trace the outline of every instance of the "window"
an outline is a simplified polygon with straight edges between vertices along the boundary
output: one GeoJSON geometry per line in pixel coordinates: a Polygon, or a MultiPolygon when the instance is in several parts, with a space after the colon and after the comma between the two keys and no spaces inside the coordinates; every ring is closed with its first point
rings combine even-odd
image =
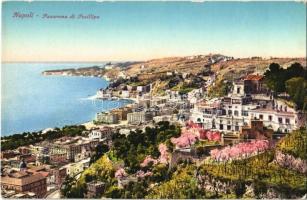
{"type": "Polygon", "coordinates": [[[263,119],[263,115],[261,114],[260,113],[259,117],[262,121],[263,119]]]}
{"type": "Polygon", "coordinates": [[[286,124],[290,124],[290,119],[288,118],[286,118],[286,124]]]}
{"type": "Polygon", "coordinates": [[[269,122],[270,121],[272,121],[272,116],[270,114],[268,117],[269,122]]]}
{"type": "Polygon", "coordinates": [[[228,110],[228,115],[232,115],[232,110],[228,110]]]}
{"type": "Polygon", "coordinates": [[[237,110],[235,110],[234,113],[235,116],[238,116],[239,114],[237,110]]]}
{"type": "Polygon", "coordinates": [[[282,123],[282,118],[279,117],[278,120],[279,123],[282,123]]]}
{"type": "Polygon", "coordinates": [[[240,94],[240,89],[242,88],[238,87],[237,90],[237,94],[240,94]]]}
{"type": "Polygon", "coordinates": [[[214,118],[212,121],[212,129],[216,129],[216,126],[214,118]]]}
{"type": "Polygon", "coordinates": [[[248,111],[242,111],[242,115],[244,116],[248,116],[248,111]]]}
{"type": "Polygon", "coordinates": [[[239,126],[235,126],[235,131],[239,131],[239,126]]]}
{"type": "Polygon", "coordinates": [[[231,130],[231,126],[229,125],[227,125],[227,130],[231,130]]]}
{"type": "Polygon", "coordinates": [[[220,130],[223,130],[223,124],[220,124],[220,130]]]}

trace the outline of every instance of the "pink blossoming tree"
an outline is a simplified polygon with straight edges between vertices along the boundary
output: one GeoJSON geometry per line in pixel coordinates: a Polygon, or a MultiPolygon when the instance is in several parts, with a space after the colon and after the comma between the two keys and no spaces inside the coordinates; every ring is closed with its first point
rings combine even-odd
{"type": "Polygon", "coordinates": [[[269,142],[266,140],[252,140],[254,141],[240,143],[233,146],[232,147],[228,146],[220,150],[219,149],[215,149],[210,151],[210,155],[213,160],[221,162],[231,160],[236,160],[246,158],[264,151],[268,149],[269,147],[269,142]]]}
{"type": "Polygon", "coordinates": [[[221,139],[221,133],[217,131],[204,130],[201,126],[201,125],[194,123],[191,121],[190,121],[186,123],[186,128],[184,128],[183,127],[182,132],[188,131],[187,130],[196,135],[201,139],[208,139],[210,141],[220,141],[221,139]]]}
{"type": "Polygon", "coordinates": [[[165,144],[161,143],[159,146],[160,158],[159,156],[158,162],[162,163],[163,164],[167,164],[169,159],[169,155],[167,146],[165,144]]]}
{"type": "Polygon", "coordinates": [[[177,146],[177,147],[182,148],[190,147],[192,145],[197,141],[199,137],[196,134],[189,130],[183,129],[185,130],[182,130],[181,136],[177,138],[171,138],[171,142],[177,146]]]}
{"type": "Polygon", "coordinates": [[[276,162],[281,166],[284,167],[301,172],[302,173],[306,173],[307,171],[307,161],[300,158],[295,158],[294,156],[287,154],[285,154],[280,151],[276,151],[275,158],[276,162]]]}
{"type": "Polygon", "coordinates": [[[123,168],[119,168],[115,173],[115,178],[120,179],[127,176],[127,174],[123,168]]]}
{"type": "Polygon", "coordinates": [[[142,178],[149,176],[152,176],[154,174],[152,172],[148,171],[146,173],[142,170],[138,170],[140,171],[137,171],[136,176],[142,178]]]}
{"type": "Polygon", "coordinates": [[[158,163],[159,162],[155,159],[151,157],[151,155],[147,156],[146,157],[142,163],[139,165],[142,167],[148,166],[148,164],[152,162],[153,164],[154,165],[158,163]]]}
{"type": "Polygon", "coordinates": [[[166,164],[168,164],[169,156],[168,149],[166,145],[162,143],[160,143],[158,149],[159,147],[160,157],[157,159],[155,159],[151,157],[151,155],[146,156],[146,157],[142,163],[140,165],[141,167],[145,167],[149,165],[148,164],[152,162],[154,166],[155,165],[159,163],[166,164]]]}

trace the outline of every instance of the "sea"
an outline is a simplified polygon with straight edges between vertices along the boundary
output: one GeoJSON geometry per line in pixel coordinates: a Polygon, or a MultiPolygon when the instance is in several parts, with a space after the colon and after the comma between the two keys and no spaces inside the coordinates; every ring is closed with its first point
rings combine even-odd
{"type": "Polygon", "coordinates": [[[79,124],[93,120],[97,112],[106,111],[123,106],[131,102],[128,100],[100,100],[92,98],[99,89],[108,87],[108,81],[97,77],[52,76],[43,76],[42,72],[46,70],[71,68],[88,67],[95,65],[102,66],[106,63],[4,63],[1,68],[1,136],[11,135],[16,133],[29,132],[43,130],[47,128],[61,127],[68,125],[79,124]]]}

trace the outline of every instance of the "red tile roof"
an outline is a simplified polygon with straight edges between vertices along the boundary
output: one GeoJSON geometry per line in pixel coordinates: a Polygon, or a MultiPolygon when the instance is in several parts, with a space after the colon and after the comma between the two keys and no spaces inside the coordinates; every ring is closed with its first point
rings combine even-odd
{"type": "Polygon", "coordinates": [[[36,172],[35,174],[39,174],[38,173],[45,177],[48,177],[49,176],[49,172],[41,171],[40,172],[36,172]]]}
{"type": "Polygon", "coordinates": [[[260,75],[248,74],[250,75],[248,75],[243,79],[246,80],[254,80],[258,81],[262,79],[264,77],[260,75]]]}

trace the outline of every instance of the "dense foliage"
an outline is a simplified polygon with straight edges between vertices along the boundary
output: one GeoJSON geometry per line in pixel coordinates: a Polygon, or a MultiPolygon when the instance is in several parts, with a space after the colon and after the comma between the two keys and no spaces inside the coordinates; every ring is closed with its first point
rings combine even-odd
{"type": "Polygon", "coordinates": [[[302,77],[295,77],[286,81],[286,89],[287,93],[291,96],[292,99],[298,107],[300,109],[305,110],[306,108],[307,94],[306,96],[307,90],[307,80],[302,77]]]}
{"type": "Polygon", "coordinates": [[[92,160],[93,162],[90,167],[83,172],[79,180],[75,180],[70,178],[67,179],[64,186],[61,191],[64,196],[70,198],[83,198],[86,191],[86,183],[92,181],[96,180],[104,182],[105,184],[103,195],[108,198],[143,198],[149,193],[149,185],[155,183],[167,181],[170,177],[171,171],[168,170],[167,157],[167,152],[169,148],[173,148],[169,138],[176,137],[180,134],[180,128],[169,124],[169,122],[159,122],[156,127],[152,128],[147,127],[144,132],[139,130],[131,132],[128,136],[117,134],[113,135],[113,146],[106,154],[107,147],[102,145],[96,148],[96,153],[92,160]],[[157,161],[155,165],[151,162],[147,163],[143,166],[141,165],[146,156],[150,156],[157,161]],[[125,184],[120,187],[119,186],[122,179],[132,180],[125,184]],[[75,191],[81,191],[84,193],[77,192],[75,191]],[[121,167],[125,165],[125,169],[121,167]],[[102,157],[98,158],[100,154],[102,157]]]}
{"type": "Polygon", "coordinates": [[[94,153],[91,157],[90,163],[94,163],[96,161],[105,154],[105,153],[109,151],[109,149],[108,145],[104,144],[99,144],[95,147],[95,151],[94,153]]]}
{"type": "Polygon", "coordinates": [[[307,82],[306,84],[307,76],[307,72],[306,67],[304,68],[301,64],[297,63],[295,63],[290,66],[286,69],[282,68],[279,64],[275,63],[271,63],[273,64],[270,64],[269,68],[265,73],[264,72],[266,85],[277,94],[279,93],[286,92],[290,95],[291,99],[295,102],[298,108],[299,109],[303,109],[304,105],[304,101],[306,98],[306,94],[307,82]]]}
{"type": "Polygon", "coordinates": [[[277,148],[279,150],[284,153],[292,155],[297,158],[301,158],[302,159],[307,160],[307,156],[306,152],[307,148],[307,130],[305,129],[301,129],[296,131],[295,131],[287,135],[279,141],[277,148]]]}
{"type": "Polygon", "coordinates": [[[301,195],[306,191],[306,179],[305,175],[285,168],[280,167],[279,165],[273,162],[275,157],[274,151],[269,151],[250,158],[241,160],[237,160],[230,162],[221,163],[209,162],[204,163],[201,167],[202,175],[207,173],[215,177],[223,179],[229,179],[235,181],[242,179],[248,181],[252,182],[256,180],[261,180],[262,183],[276,187],[285,187],[290,189],[294,192],[301,195]]]}
{"type": "Polygon", "coordinates": [[[147,155],[151,155],[154,158],[159,158],[160,154],[158,147],[160,143],[165,143],[169,149],[174,148],[170,142],[170,137],[175,137],[180,135],[180,128],[174,125],[170,125],[169,122],[160,122],[157,126],[153,128],[147,127],[144,132],[140,130],[133,131],[127,136],[119,134],[115,134],[113,137],[113,146],[111,150],[114,157],[118,160],[123,160],[125,165],[128,169],[128,173],[134,173],[140,169],[140,163],[144,160],[147,155]]]}
{"type": "Polygon", "coordinates": [[[221,97],[225,96],[230,92],[232,84],[231,83],[226,81],[227,80],[219,80],[217,81],[216,81],[214,85],[210,86],[208,92],[208,96],[212,98],[217,97],[221,97]]]}
{"type": "Polygon", "coordinates": [[[155,199],[190,199],[203,198],[205,195],[205,190],[202,189],[198,187],[198,182],[196,177],[195,176],[196,167],[192,165],[188,165],[186,166],[180,166],[172,175],[172,176],[171,180],[167,181],[160,185],[152,189],[152,190],[146,197],[146,198],[155,199]]]}
{"type": "MultiPolygon", "coordinates": [[[[274,198],[280,197],[287,198],[302,196],[306,191],[307,181],[304,173],[289,167],[281,165],[276,161],[276,154],[275,149],[268,150],[267,142],[261,141],[237,145],[233,146],[234,152],[228,151],[233,153],[240,152],[249,156],[240,156],[236,159],[227,159],[222,162],[218,162],[208,158],[202,162],[190,164],[184,161],[179,162],[176,167],[170,168],[168,163],[163,161],[173,146],[170,140],[180,135],[180,128],[169,124],[168,122],[160,122],[156,127],[150,128],[146,128],[145,131],[136,131],[127,136],[115,134],[113,138],[113,147],[108,151],[107,147],[99,147],[96,149],[97,159],[90,167],[83,172],[79,180],[68,178],[65,183],[61,193],[66,197],[71,198],[83,198],[86,192],[86,183],[95,180],[105,182],[104,192],[98,198],[102,196],[108,198],[224,198],[264,198],[270,196],[270,190],[274,198]]],[[[288,135],[277,144],[277,151],[286,152],[293,155],[304,156],[303,154],[306,142],[306,131],[302,129],[288,135]]],[[[220,149],[221,153],[226,149],[220,149]]]]}
{"type": "Polygon", "coordinates": [[[73,136],[71,137],[82,135],[85,130],[85,126],[81,125],[73,125],[71,126],[65,126],[62,128],[56,128],[45,133],[41,131],[37,132],[25,132],[21,134],[16,134],[8,136],[3,136],[1,139],[1,149],[2,151],[15,149],[21,146],[24,146],[33,144],[46,140],[50,140],[59,138],[65,136],[73,136]]]}
{"type": "Polygon", "coordinates": [[[63,197],[72,198],[84,198],[84,195],[87,189],[85,184],[94,180],[99,181],[101,181],[105,183],[105,192],[107,191],[109,187],[116,183],[115,175],[115,170],[112,164],[112,163],[106,155],[105,155],[100,158],[82,173],[80,178],[77,181],[76,179],[71,177],[67,177],[65,181],[61,190],[61,193],[65,196],[63,197]]]}

